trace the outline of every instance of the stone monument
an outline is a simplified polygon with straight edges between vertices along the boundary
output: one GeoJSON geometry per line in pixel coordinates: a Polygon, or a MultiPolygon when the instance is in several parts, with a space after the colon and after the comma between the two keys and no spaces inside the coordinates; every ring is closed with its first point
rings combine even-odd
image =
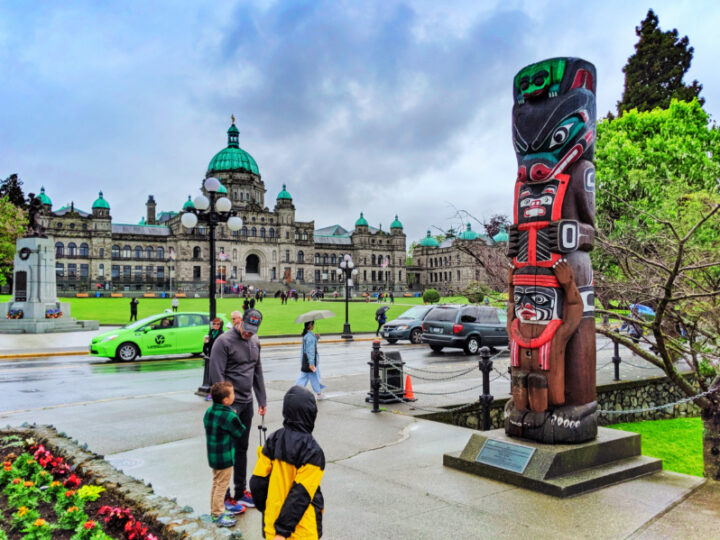
{"type": "Polygon", "coordinates": [[[25,236],[17,240],[14,261],[12,298],[10,302],[0,304],[0,333],[42,333],[93,330],[98,329],[99,325],[97,321],[78,321],[70,316],[70,303],[59,303],[56,292],[55,257],[53,241],[46,236],[40,220],[42,209],[42,202],[31,193],[29,197],[29,217],[28,229],[25,236]]]}

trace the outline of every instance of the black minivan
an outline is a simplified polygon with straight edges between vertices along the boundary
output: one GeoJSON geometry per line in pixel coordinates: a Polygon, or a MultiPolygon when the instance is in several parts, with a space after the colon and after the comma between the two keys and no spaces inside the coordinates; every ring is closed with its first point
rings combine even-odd
{"type": "Polygon", "coordinates": [[[461,348],[469,355],[477,354],[481,346],[495,347],[509,345],[506,328],[507,314],[505,310],[497,307],[453,304],[444,304],[436,306],[428,313],[423,322],[422,327],[423,332],[422,336],[423,342],[428,343],[433,351],[440,352],[444,347],[461,348]]]}

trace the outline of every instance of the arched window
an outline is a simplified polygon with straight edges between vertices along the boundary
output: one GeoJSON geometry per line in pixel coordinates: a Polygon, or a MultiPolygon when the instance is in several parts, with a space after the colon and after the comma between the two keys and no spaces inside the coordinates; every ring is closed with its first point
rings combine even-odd
{"type": "Polygon", "coordinates": [[[127,245],[123,247],[123,258],[129,259],[130,257],[131,259],[132,250],[130,246],[128,245],[127,245]]]}
{"type": "Polygon", "coordinates": [[[147,259],[151,259],[154,258],[154,251],[153,247],[149,246],[147,246],[145,252],[146,250],[146,257],[147,259]]]}
{"type": "Polygon", "coordinates": [[[303,231],[302,234],[302,239],[303,241],[307,241],[308,237],[307,231],[303,231]]]}
{"type": "Polygon", "coordinates": [[[371,255],[371,264],[373,267],[376,263],[376,257],[373,253],[373,255],[371,255]]]}
{"type": "Polygon", "coordinates": [[[111,249],[111,257],[114,258],[119,258],[121,250],[119,245],[113,245],[111,249]]]}
{"type": "Polygon", "coordinates": [[[162,260],[164,259],[164,248],[162,247],[158,247],[156,251],[156,258],[162,260]]]}
{"type": "Polygon", "coordinates": [[[257,231],[256,227],[252,227],[250,233],[251,231],[251,237],[256,237],[257,235],[257,231]]]}
{"type": "Polygon", "coordinates": [[[82,257],[88,257],[89,255],[89,247],[87,243],[82,243],[80,246],[79,251],[79,255],[82,257]]]}
{"type": "Polygon", "coordinates": [[[137,259],[141,259],[143,255],[143,250],[141,246],[136,246],[134,249],[134,257],[137,259]]]}
{"type": "Polygon", "coordinates": [[[241,230],[241,235],[245,237],[247,237],[248,233],[248,231],[247,227],[243,226],[241,230]]]}
{"type": "Polygon", "coordinates": [[[300,231],[295,230],[294,235],[295,242],[296,241],[298,241],[300,237],[299,232],[300,231]]]}
{"type": "Polygon", "coordinates": [[[322,263],[324,264],[328,264],[328,256],[326,252],[322,257],[322,263]]]}
{"type": "Polygon", "coordinates": [[[56,257],[63,257],[64,255],[64,244],[61,242],[56,242],[55,245],[55,253],[56,257]]]}
{"type": "Polygon", "coordinates": [[[266,236],[266,229],[263,227],[261,227],[260,230],[260,236],[261,238],[265,238],[266,236]]]}
{"type": "Polygon", "coordinates": [[[274,238],[275,236],[275,231],[273,227],[269,228],[268,234],[269,238],[274,238]]]}
{"type": "Polygon", "coordinates": [[[335,254],[331,254],[330,260],[330,264],[335,265],[337,261],[336,260],[336,256],[335,254]]]}
{"type": "Polygon", "coordinates": [[[297,256],[297,262],[299,263],[304,262],[304,252],[301,250],[299,250],[297,256]]]}
{"type": "Polygon", "coordinates": [[[320,264],[320,255],[317,253],[315,253],[314,258],[314,262],[316,265],[320,264]]]}
{"type": "Polygon", "coordinates": [[[68,256],[70,257],[74,257],[76,254],[76,244],[72,242],[68,244],[68,256]]]}
{"type": "Polygon", "coordinates": [[[193,258],[195,259],[199,259],[201,256],[201,248],[197,246],[193,248],[193,258]]]}

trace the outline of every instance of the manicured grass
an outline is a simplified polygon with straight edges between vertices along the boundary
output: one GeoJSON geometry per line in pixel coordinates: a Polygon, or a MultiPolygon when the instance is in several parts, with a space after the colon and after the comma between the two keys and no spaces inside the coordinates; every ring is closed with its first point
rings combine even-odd
{"type": "Polygon", "coordinates": [[[703,428],[701,418],[678,418],[674,419],[615,424],[606,427],[642,434],[642,454],[662,459],[665,470],[697,476],[703,476],[702,436],[703,428]]]}
{"type": "MultiPolygon", "coordinates": [[[[255,307],[263,313],[263,320],[260,330],[260,336],[292,334],[301,334],[302,325],[293,323],[300,314],[312,310],[330,310],[337,314],[335,318],[317,321],[316,330],[321,333],[342,333],[345,316],[345,302],[289,300],[285,306],[277,298],[265,298],[262,303],[258,303],[255,307]]],[[[71,303],[71,314],[74,318],[82,320],[97,320],[102,324],[126,324],[129,320],[130,298],[61,298],[60,301],[71,303]]],[[[372,302],[350,302],[349,307],[349,321],[353,332],[375,332],[377,325],[374,316],[380,304],[372,302]]],[[[171,308],[171,299],[149,298],[140,297],[138,307],[138,320],[171,308]]],[[[387,316],[389,321],[411,307],[422,304],[422,298],[397,297],[394,304],[387,303],[383,304],[391,306],[387,316]]],[[[179,303],[179,311],[209,311],[208,298],[180,298],[179,303]]],[[[243,298],[217,298],[217,312],[226,314],[228,318],[233,310],[241,310],[243,298]]],[[[464,297],[448,297],[440,300],[449,303],[468,303],[464,297]]],[[[9,295],[1,295],[0,302],[10,301],[9,295]]]]}

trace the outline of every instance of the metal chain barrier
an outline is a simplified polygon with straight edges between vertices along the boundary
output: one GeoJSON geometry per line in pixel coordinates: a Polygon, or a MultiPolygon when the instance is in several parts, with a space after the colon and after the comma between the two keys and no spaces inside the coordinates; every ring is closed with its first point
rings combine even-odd
{"type": "Polygon", "coordinates": [[[716,390],[709,390],[693,396],[684,398],[674,402],[662,405],[647,408],[623,410],[618,411],[616,410],[598,410],[597,412],[601,414],[611,415],[632,414],[639,414],[647,412],[652,412],[675,406],[680,404],[689,402],[708,395],[713,394],[716,390]]]}
{"type": "MultiPolygon", "coordinates": [[[[461,405],[456,407],[448,408],[432,408],[422,407],[415,404],[410,405],[410,409],[423,411],[431,413],[440,413],[445,412],[450,413],[459,412],[465,409],[470,410],[480,405],[478,401],[467,404],[461,405]]],[[[403,396],[399,396],[385,386],[385,385],[381,385],[384,386],[384,391],[392,395],[396,399],[401,402],[403,401],[403,396]]],[[[416,390],[415,393],[419,393],[416,390]]]]}

